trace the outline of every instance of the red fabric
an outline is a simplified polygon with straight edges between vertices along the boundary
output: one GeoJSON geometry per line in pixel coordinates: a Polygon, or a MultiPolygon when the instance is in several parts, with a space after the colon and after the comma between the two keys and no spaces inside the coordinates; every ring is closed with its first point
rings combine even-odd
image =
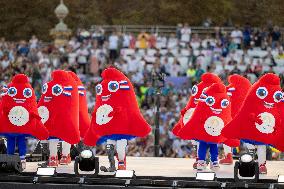
{"type": "Polygon", "coordinates": [[[178,134],[180,130],[184,125],[183,121],[184,115],[189,109],[193,108],[192,110],[193,112],[195,107],[196,107],[198,100],[199,100],[203,90],[207,87],[211,86],[214,83],[220,83],[222,82],[220,78],[216,75],[208,72],[209,73],[204,73],[201,78],[201,82],[193,87],[197,87],[197,92],[194,96],[194,94],[191,95],[187,104],[185,108],[181,111],[181,115],[179,120],[177,124],[174,127],[172,131],[174,135],[178,136],[178,134]]]}
{"type": "Polygon", "coordinates": [[[191,140],[191,139],[214,143],[222,143],[227,139],[221,135],[221,131],[226,124],[231,120],[231,107],[230,102],[226,108],[221,108],[221,102],[226,99],[228,103],[229,102],[229,98],[226,92],[226,89],[224,85],[220,83],[215,83],[208,88],[205,92],[207,94],[207,98],[204,100],[199,102],[196,107],[194,112],[191,118],[185,126],[180,130],[179,135],[181,139],[191,140]],[[211,106],[207,105],[206,101],[210,97],[215,97],[215,103],[211,106]],[[212,119],[212,122],[206,123],[212,119]]]}
{"type": "MultiPolygon", "coordinates": [[[[57,70],[52,73],[52,80],[46,84],[48,87],[46,93],[42,95],[38,105],[39,109],[46,106],[49,112],[49,117],[44,124],[48,130],[51,137],[55,137],[67,142],[67,143],[74,144],[78,143],[80,141],[79,122],[79,98],[77,86],[76,82],[68,72],[61,70],[57,70]],[[60,85],[64,91],[59,95],[57,96],[52,93],[52,88],[56,85],[60,85]],[[65,96],[66,92],[70,92],[71,96],[65,96]],[[72,87],[72,90],[66,90],[66,87],[72,87]]],[[[42,114],[40,110],[39,110],[40,116],[44,119],[42,114]]]]}
{"type": "Polygon", "coordinates": [[[48,139],[48,132],[42,123],[39,114],[38,116],[37,105],[35,94],[27,76],[23,74],[18,74],[12,78],[11,82],[8,86],[8,88],[14,87],[17,91],[16,96],[10,96],[8,92],[3,95],[0,107],[0,133],[9,133],[26,134],[31,135],[41,140],[48,139]],[[24,96],[24,92],[26,88],[30,89],[31,96],[24,96]],[[20,115],[16,112],[12,115],[12,108],[19,108],[16,111],[21,111],[20,115]],[[23,120],[24,115],[23,111],[26,112],[28,116],[23,120]],[[18,118],[16,118],[13,116],[17,116],[18,114],[18,118]],[[13,119],[10,116],[14,117],[13,119]],[[21,120],[21,122],[18,121],[21,120]]]}
{"type": "Polygon", "coordinates": [[[81,138],[84,138],[85,135],[89,127],[90,127],[91,121],[90,117],[88,113],[87,99],[86,96],[86,90],[83,85],[83,84],[78,76],[73,72],[69,72],[71,75],[75,80],[77,84],[79,95],[79,126],[80,134],[81,138]]]}
{"type": "Polygon", "coordinates": [[[144,137],[150,133],[151,129],[147,123],[142,116],[140,112],[134,91],[134,89],[129,79],[123,74],[115,68],[109,68],[103,71],[102,76],[103,81],[100,83],[102,87],[102,93],[96,95],[96,102],[94,110],[92,117],[91,126],[85,136],[84,141],[85,145],[95,146],[100,137],[116,134],[129,135],[140,137],[144,137]],[[119,89],[115,92],[110,92],[108,88],[109,81],[114,81],[118,82],[126,81],[124,85],[119,84],[119,89]],[[127,86],[130,88],[127,90],[122,88],[122,86],[127,86]],[[109,108],[113,108],[109,112],[109,108]],[[108,112],[104,112],[107,108],[108,112]],[[105,109],[102,107],[108,107],[105,109]],[[110,95],[108,99],[108,95],[110,95]]]}
{"type": "Polygon", "coordinates": [[[269,73],[261,77],[257,82],[253,84],[248,93],[246,97],[240,110],[232,121],[223,129],[222,134],[229,138],[248,140],[267,144],[271,144],[275,143],[275,139],[281,129],[281,125],[282,119],[279,113],[279,109],[278,104],[274,99],[274,95],[276,91],[281,91],[280,84],[280,80],[278,76],[274,74],[269,73]],[[257,91],[259,91],[260,87],[265,87],[268,93],[266,97],[262,99],[257,96],[257,91]],[[267,103],[271,103],[272,106],[268,106],[267,103]],[[275,124],[273,126],[273,120],[275,120],[275,124]]]}
{"type": "MultiPolygon", "coordinates": [[[[227,93],[230,97],[231,107],[231,112],[232,118],[234,118],[241,108],[241,107],[248,92],[251,86],[251,85],[250,81],[246,78],[237,74],[233,74],[228,77],[228,79],[229,85],[225,88],[227,88],[227,93]]],[[[237,139],[229,139],[223,142],[229,146],[238,146],[240,145],[240,141],[237,139]]]]}

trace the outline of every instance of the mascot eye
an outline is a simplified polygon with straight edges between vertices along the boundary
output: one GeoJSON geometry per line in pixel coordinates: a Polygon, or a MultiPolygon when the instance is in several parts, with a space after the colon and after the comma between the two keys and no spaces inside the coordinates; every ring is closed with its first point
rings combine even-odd
{"type": "Polygon", "coordinates": [[[210,96],[208,96],[205,101],[208,106],[210,106],[214,105],[215,101],[214,97],[210,96]]]}
{"type": "Polygon", "coordinates": [[[108,84],[108,90],[111,92],[116,92],[119,88],[119,83],[116,81],[110,81],[108,84]]]}
{"type": "Polygon", "coordinates": [[[59,96],[63,91],[62,86],[61,86],[57,84],[53,86],[52,89],[52,94],[55,96],[59,96]]]}
{"type": "Polygon", "coordinates": [[[256,90],[256,94],[258,98],[263,99],[268,95],[268,92],[266,88],[264,87],[260,87],[256,90]]]}
{"type": "Polygon", "coordinates": [[[276,91],[273,96],[275,102],[280,102],[283,98],[283,93],[280,91],[276,91]]]}
{"type": "Polygon", "coordinates": [[[221,102],[221,107],[223,108],[227,108],[229,104],[229,100],[225,99],[224,98],[221,102]]]}
{"type": "Polygon", "coordinates": [[[195,96],[198,92],[198,88],[195,84],[192,88],[192,96],[195,96]]]}
{"type": "Polygon", "coordinates": [[[45,94],[47,92],[48,86],[46,82],[42,87],[42,93],[45,94]]]}
{"type": "Polygon", "coordinates": [[[25,88],[23,92],[24,97],[26,98],[30,98],[32,95],[32,89],[28,88],[25,88]]]}
{"type": "Polygon", "coordinates": [[[102,93],[102,85],[100,84],[99,83],[96,87],[96,93],[97,95],[101,95],[102,93]]]}
{"type": "Polygon", "coordinates": [[[17,89],[14,87],[10,87],[8,90],[8,95],[12,97],[14,97],[17,93],[17,89]]]}

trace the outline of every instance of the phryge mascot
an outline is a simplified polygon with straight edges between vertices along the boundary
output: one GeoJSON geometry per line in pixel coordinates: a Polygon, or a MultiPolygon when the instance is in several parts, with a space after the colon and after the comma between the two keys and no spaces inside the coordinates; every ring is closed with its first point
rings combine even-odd
{"type": "MultiPolygon", "coordinates": [[[[173,131],[172,129],[174,135],[179,136],[178,134],[181,128],[188,122],[192,115],[195,109],[197,104],[202,96],[204,91],[210,86],[214,83],[220,83],[222,82],[220,78],[216,75],[211,73],[204,73],[201,78],[201,82],[196,85],[195,84],[192,88],[192,95],[191,95],[187,104],[185,108],[181,111],[181,115],[180,119],[173,129],[173,131]]],[[[197,165],[198,159],[198,153],[197,156],[195,163],[194,162],[193,167],[195,170],[197,165]]],[[[196,144],[197,152],[199,144],[198,141],[194,141],[196,144]]]]}
{"type": "Polygon", "coordinates": [[[114,68],[108,68],[102,72],[102,82],[96,86],[96,103],[92,117],[91,126],[87,132],[83,142],[90,147],[107,141],[107,151],[110,163],[110,167],[105,169],[104,171],[116,171],[114,158],[115,152],[115,146],[116,144],[116,149],[118,161],[118,170],[126,170],[126,152],[127,140],[137,137],[146,137],[152,129],[150,127],[141,115],[136,98],[133,87],[129,79],[121,72],[114,68]]]}
{"type": "Polygon", "coordinates": [[[67,164],[71,162],[70,154],[70,150],[71,144],[76,144],[80,141],[79,120],[79,96],[78,91],[77,84],[73,77],[68,72],[61,70],[57,70],[52,73],[52,80],[42,86],[42,95],[38,105],[38,112],[42,119],[42,121],[48,130],[50,135],[49,142],[50,158],[49,156],[48,166],[58,166],[58,163],[67,164]],[[64,141],[62,144],[62,159],[58,162],[57,147],[59,140],[64,141]]]}
{"type": "Polygon", "coordinates": [[[257,82],[253,84],[249,91],[239,112],[231,122],[223,129],[222,134],[229,138],[233,138],[240,139],[246,143],[251,144],[246,146],[250,149],[254,149],[255,145],[257,146],[258,161],[260,168],[260,174],[267,174],[266,161],[266,145],[273,145],[278,135],[278,133],[281,129],[282,118],[279,113],[278,103],[283,99],[283,93],[280,87],[280,78],[274,74],[269,73],[262,76],[257,82]]]}
{"type": "Polygon", "coordinates": [[[48,138],[48,132],[42,123],[39,115],[37,109],[37,104],[35,94],[27,76],[23,74],[18,74],[12,78],[11,83],[2,90],[2,98],[0,108],[0,133],[7,137],[7,153],[11,155],[15,153],[15,146],[17,142],[18,147],[19,155],[22,162],[22,167],[25,168],[26,144],[26,137],[32,136],[37,138],[41,140],[48,138]]]}
{"type": "Polygon", "coordinates": [[[78,91],[79,97],[79,123],[80,137],[83,138],[84,138],[85,135],[90,126],[91,122],[91,121],[90,117],[88,113],[88,107],[86,94],[86,90],[82,82],[78,76],[73,72],[69,71],[68,73],[73,77],[77,84],[78,91]]]}
{"type": "MultiPolygon", "coordinates": [[[[251,86],[251,85],[250,81],[246,78],[237,74],[235,74],[228,77],[228,79],[229,85],[225,88],[227,88],[227,93],[230,98],[231,106],[231,112],[232,118],[234,118],[240,110],[246,96],[251,86]]],[[[228,146],[224,144],[223,146],[224,148],[225,155],[224,159],[222,159],[220,160],[220,164],[223,164],[228,165],[233,164],[232,149],[228,146]]]]}
{"type": "Polygon", "coordinates": [[[180,129],[179,134],[180,138],[185,139],[191,139],[199,141],[198,158],[199,158],[197,166],[197,169],[201,171],[205,170],[207,165],[205,161],[207,149],[210,148],[210,152],[211,162],[210,167],[212,170],[216,170],[219,168],[218,157],[218,143],[224,143],[227,139],[220,134],[222,130],[229,121],[231,121],[231,107],[228,95],[227,96],[226,87],[220,83],[216,83],[211,85],[208,89],[204,91],[204,96],[203,100],[198,103],[192,116],[188,122],[186,123],[184,127],[180,129]]]}

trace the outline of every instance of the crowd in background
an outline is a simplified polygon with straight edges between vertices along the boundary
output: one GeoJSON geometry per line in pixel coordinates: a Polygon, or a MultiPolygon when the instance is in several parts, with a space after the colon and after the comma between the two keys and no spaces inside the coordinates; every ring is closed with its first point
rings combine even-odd
{"type": "MultiPolygon", "coordinates": [[[[191,87],[200,80],[201,75],[207,71],[215,73],[226,83],[227,76],[235,73],[243,75],[249,79],[252,83],[263,74],[268,72],[277,73],[282,79],[284,75],[284,56],[281,32],[277,26],[272,27],[254,28],[248,25],[242,28],[236,27],[232,32],[225,32],[216,26],[215,33],[199,35],[193,32],[187,24],[179,24],[175,33],[165,34],[150,33],[142,30],[139,34],[124,33],[114,30],[110,33],[105,32],[104,28],[98,27],[93,31],[78,29],[65,46],[57,48],[53,45],[44,43],[33,35],[29,41],[10,42],[0,38],[0,80],[2,85],[8,83],[11,77],[18,73],[24,73],[29,76],[36,93],[37,98],[40,98],[42,84],[50,80],[51,72],[56,69],[72,70],[78,74],[87,88],[88,105],[90,114],[95,103],[95,86],[100,80],[100,74],[107,66],[115,66],[127,75],[134,84],[141,111],[148,123],[154,128],[155,104],[156,91],[161,89],[160,140],[160,155],[168,157],[195,157],[195,149],[191,142],[178,139],[172,134],[171,130],[179,118],[179,112],[186,104],[191,92],[191,87]],[[159,82],[154,82],[159,75],[159,82]]],[[[134,156],[153,156],[154,150],[154,136],[153,134],[144,139],[139,138],[129,142],[128,154],[134,156]]],[[[97,154],[105,154],[104,146],[99,146],[95,149],[97,154]]],[[[282,154],[273,151],[272,156],[275,159],[283,159],[282,154]]]]}

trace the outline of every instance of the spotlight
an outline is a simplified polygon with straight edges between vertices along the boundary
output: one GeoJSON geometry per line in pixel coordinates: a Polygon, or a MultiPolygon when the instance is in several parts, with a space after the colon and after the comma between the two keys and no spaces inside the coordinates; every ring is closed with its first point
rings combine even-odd
{"type": "Polygon", "coordinates": [[[283,185],[284,181],[284,175],[278,175],[277,183],[278,181],[278,183],[282,183],[283,185]]]}
{"type": "Polygon", "coordinates": [[[248,153],[247,153],[240,155],[239,162],[238,160],[235,164],[234,171],[234,178],[237,182],[239,179],[239,175],[242,177],[254,177],[253,181],[257,182],[259,178],[259,168],[258,163],[254,161],[253,155],[248,153]]]}
{"type": "Polygon", "coordinates": [[[21,173],[23,170],[21,165],[21,161],[19,156],[18,155],[14,155],[0,154],[0,172],[9,173],[21,173]]]}
{"type": "Polygon", "coordinates": [[[117,170],[115,176],[117,178],[131,178],[135,177],[135,171],[133,170],[117,170]]]}
{"type": "Polygon", "coordinates": [[[38,167],[37,170],[37,175],[42,176],[52,176],[56,175],[56,168],[52,167],[38,167]]]}
{"type": "Polygon", "coordinates": [[[80,175],[78,168],[80,171],[84,171],[89,172],[96,170],[95,171],[94,175],[97,176],[99,172],[99,158],[94,156],[91,150],[83,150],[80,154],[80,155],[75,158],[74,169],[74,171],[76,175],[80,175]]]}
{"type": "Polygon", "coordinates": [[[216,178],[216,173],[214,172],[197,172],[196,175],[196,180],[205,181],[214,181],[216,178]]]}

